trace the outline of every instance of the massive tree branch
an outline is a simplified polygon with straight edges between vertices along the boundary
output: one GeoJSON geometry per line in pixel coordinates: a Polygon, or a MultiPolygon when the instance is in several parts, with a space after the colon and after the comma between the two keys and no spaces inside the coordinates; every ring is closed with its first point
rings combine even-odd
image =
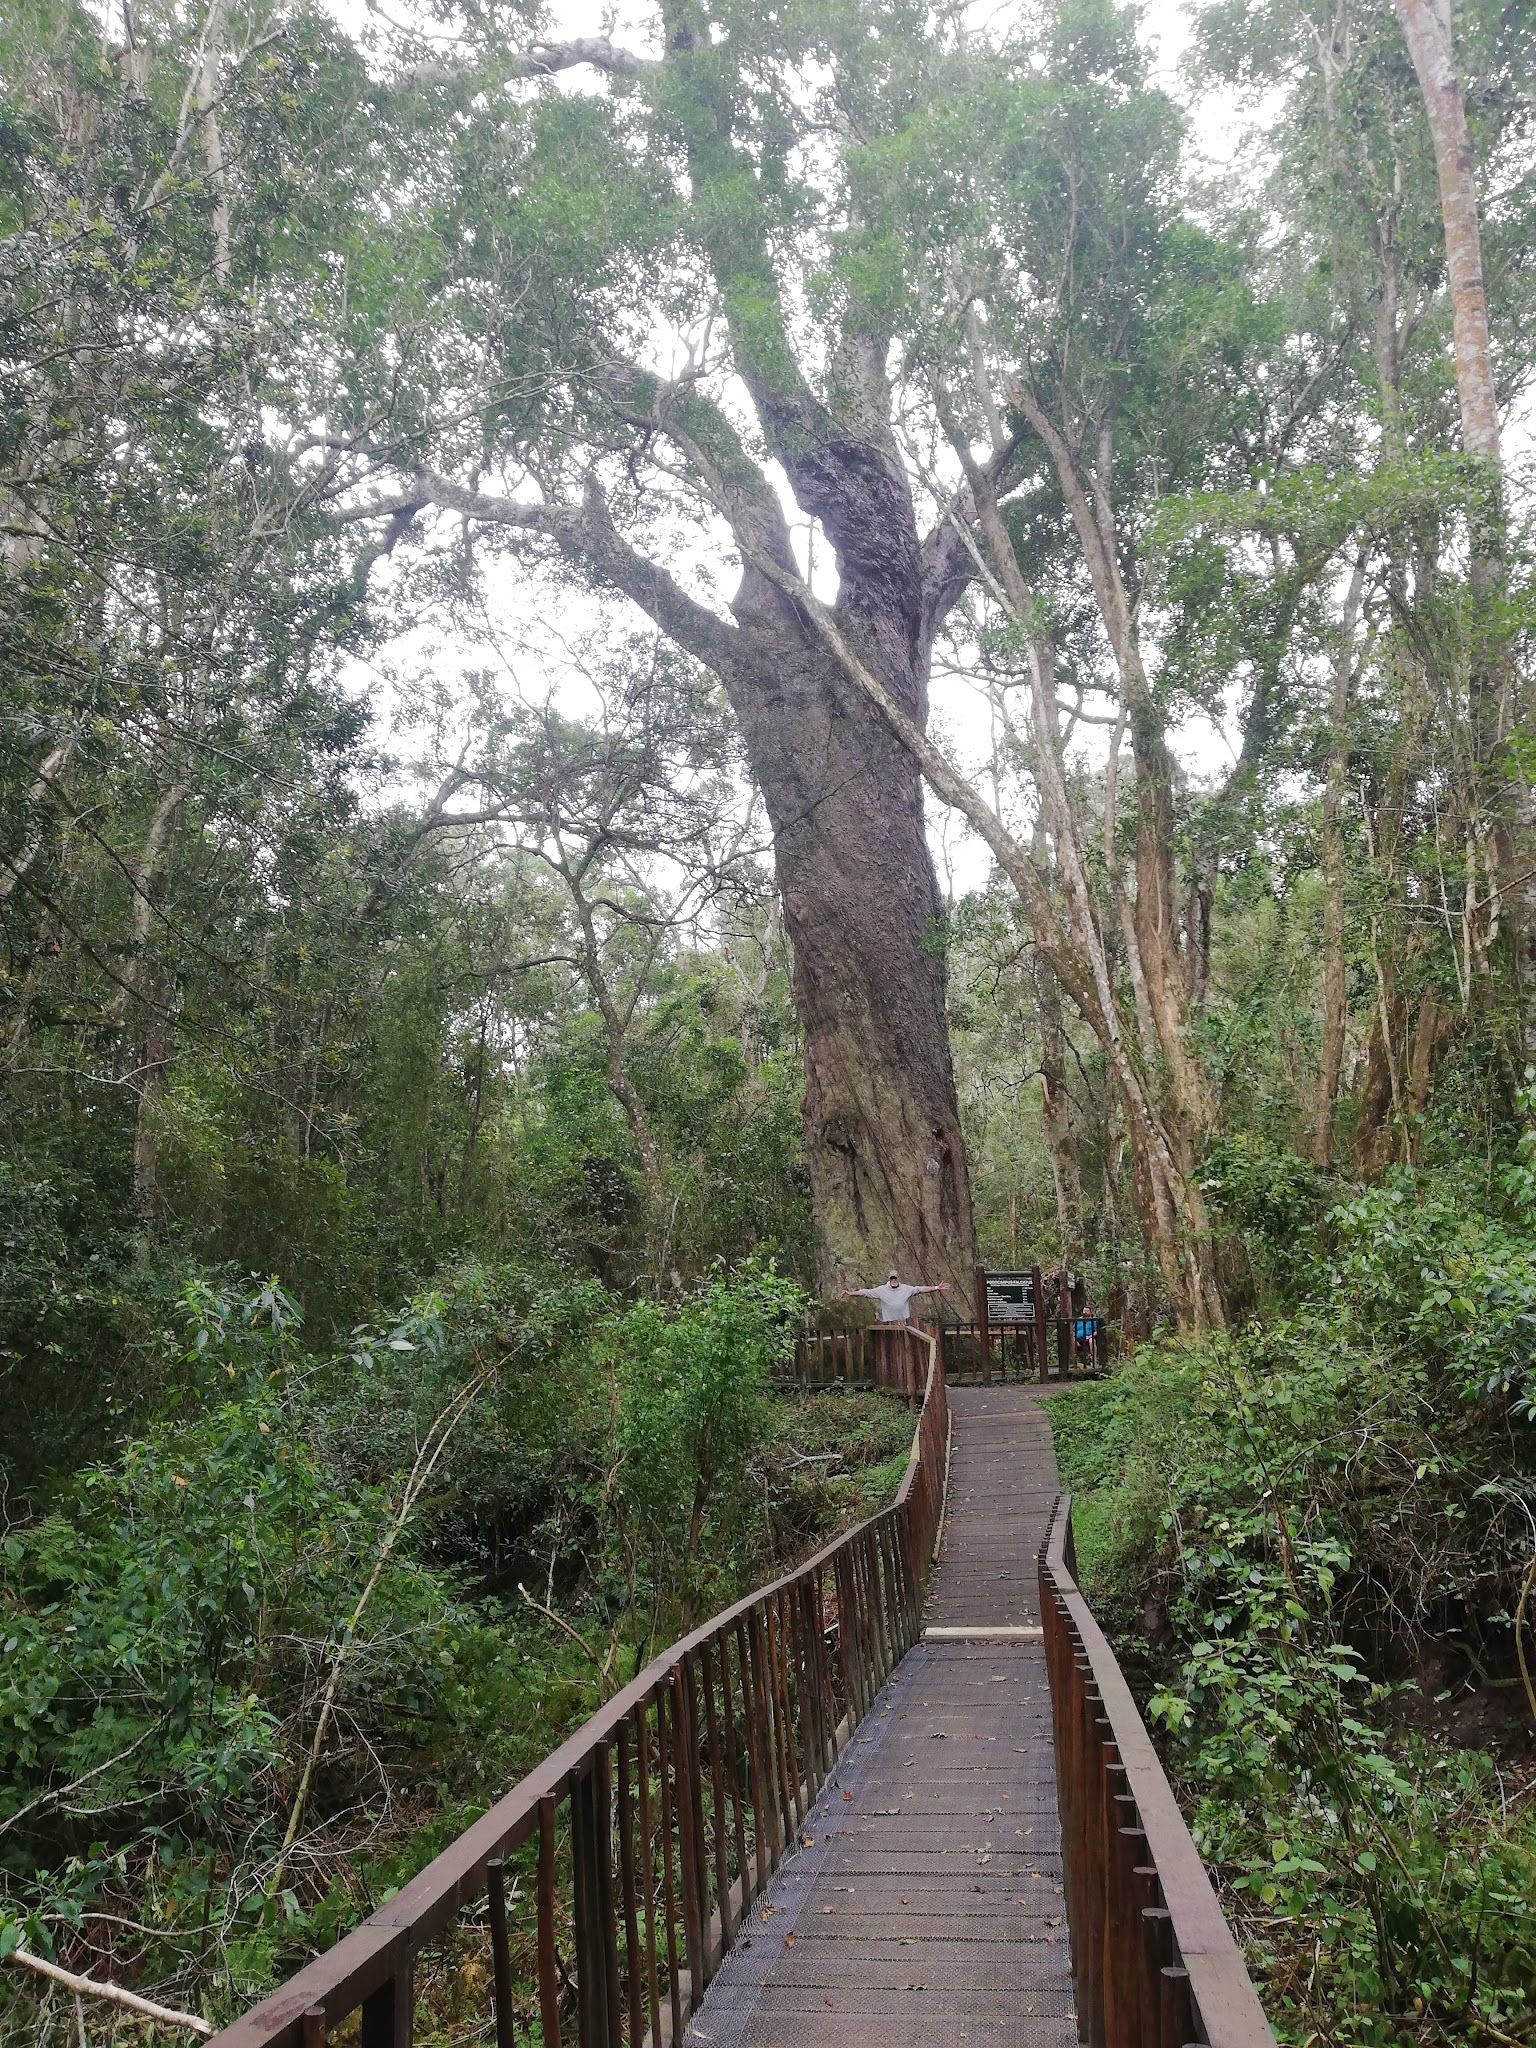
{"type": "Polygon", "coordinates": [[[858,366],[859,420],[840,420],[812,389],[795,355],[753,160],[736,139],[735,80],[722,64],[702,15],[685,0],[670,0],[668,12],[669,67],[697,109],[683,133],[706,258],[719,288],[735,361],[772,454],[783,465],[800,508],[822,523],[832,543],[847,596],[857,605],[868,599],[917,631],[919,575],[914,514],[906,478],[895,451],[888,418],[870,422],[868,396],[880,380],[871,337],[851,337],[840,353],[858,366]]]}
{"type": "Polygon", "coordinates": [[[523,52],[498,58],[494,64],[458,63],[423,63],[398,74],[396,86],[405,90],[469,84],[483,91],[515,79],[547,76],[582,67],[590,67],[610,76],[633,78],[659,69],[658,63],[613,43],[609,37],[581,37],[559,42],[536,43],[523,52]]]}
{"type": "Polygon", "coordinates": [[[691,379],[665,380],[624,358],[608,356],[597,373],[605,395],[633,424],[662,432],[702,477],[712,505],[724,516],[745,551],[765,551],[789,571],[794,563],[789,531],[781,503],[723,410],[691,379]]]}
{"type": "Polygon", "coordinates": [[[719,675],[728,672],[739,657],[739,630],[688,595],[669,572],[638,550],[618,531],[598,482],[590,477],[579,504],[522,501],[472,489],[423,466],[415,469],[408,488],[391,497],[362,504],[341,516],[351,519],[392,516],[431,504],[476,521],[541,536],[553,542],[567,558],[596,570],[604,580],[629,597],[670,637],[719,675]]]}

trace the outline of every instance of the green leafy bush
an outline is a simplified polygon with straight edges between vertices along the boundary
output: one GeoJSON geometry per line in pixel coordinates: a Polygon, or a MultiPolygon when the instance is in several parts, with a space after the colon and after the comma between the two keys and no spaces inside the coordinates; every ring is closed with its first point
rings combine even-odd
{"type": "Polygon", "coordinates": [[[770,1426],[768,1384],[771,1368],[789,1355],[803,1292],[768,1266],[752,1265],[710,1283],[676,1310],[641,1301],[613,1326],[619,1397],[617,1423],[618,1491],[648,1552],[650,1575],[660,1597],[678,1596],[685,1619],[695,1613],[708,1567],[702,1557],[708,1537],[718,1558],[749,1512],[748,1462],[765,1442],[770,1426]]]}
{"type": "MultiPolygon", "coordinates": [[[[294,1304],[274,1285],[242,1299],[193,1283],[185,1294],[188,1347],[198,1377],[183,1412],[132,1443],[117,1461],[89,1469],[47,1518],[5,1537],[0,1595],[0,1805],[12,1821],[0,1837],[0,1871],[35,1944],[48,1948],[50,1927],[125,1895],[139,1921],[161,1919],[173,1947],[189,1917],[224,1940],[252,1939],[271,1916],[265,1897],[322,1685],[338,1649],[341,1627],[378,1560],[395,1505],[383,1487],[338,1488],[311,1445],[294,1304]]],[[[345,1738],[329,1748],[307,1824],[312,1838],[361,1834],[391,1796],[392,1768],[413,1751],[454,1749],[493,1729],[516,1685],[504,1644],[489,1634],[452,1583],[402,1546],[386,1559],[352,1647],[341,1697],[345,1738]]],[[[275,1902],[278,1925],[304,1910],[292,1890],[275,1902]]]]}
{"type": "Polygon", "coordinates": [[[1224,1337],[1143,1349],[1110,1382],[1061,1394],[1051,1405],[1064,1482],[1079,1494],[1079,1566],[1144,1692],[1199,1842],[1217,1867],[1283,2037],[1372,2047],[1524,2038],[1536,2017],[1536,1819],[1513,1614],[1536,1544],[1536,1434],[1529,1401],[1527,1308],[1536,1250],[1521,1189],[1461,1168],[1400,1172],[1334,1206],[1318,1232],[1334,1249],[1289,1314],[1224,1337]]]}

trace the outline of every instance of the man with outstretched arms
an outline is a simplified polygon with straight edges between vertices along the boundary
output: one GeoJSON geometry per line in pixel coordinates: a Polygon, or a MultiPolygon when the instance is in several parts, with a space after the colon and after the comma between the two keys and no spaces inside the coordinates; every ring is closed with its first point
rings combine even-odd
{"type": "Polygon", "coordinates": [[[906,1323],[909,1319],[908,1310],[913,1296],[924,1293],[948,1291],[948,1283],[926,1284],[903,1284],[896,1269],[892,1269],[884,1286],[846,1290],[839,1299],[868,1298],[876,1303],[878,1320],[884,1324],[906,1323]]]}

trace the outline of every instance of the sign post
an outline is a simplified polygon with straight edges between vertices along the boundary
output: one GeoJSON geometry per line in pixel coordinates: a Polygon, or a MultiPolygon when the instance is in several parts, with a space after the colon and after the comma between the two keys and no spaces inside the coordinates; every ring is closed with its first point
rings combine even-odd
{"type": "Polygon", "coordinates": [[[988,1313],[986,1268],[978,1264],[975,1270],[977,1322],[979,1342],[981,1351],[981,1368],[984,1383],[990,1383],[990,1325],[988,1313]]]}
{"type": "Polygon", "coordinates": [[[1032,1277],[1035,1305],[1035,1343],[1037,1356],[1038,1378],[1043,1383],[1048,1380],[1048,1330],[1041,1270],[1037,1265],[1032,1271],[1032,1277]]]}
{"type": "Polygon", "coordinates": [[[990,1382],[991,1374],[990,1342],[993,1326],[999,1330],[1001,1370],[1007,1378],[1006,1337],[1010,1326],[1015,1334],[1015,1358],[1017,1363],[1021,1336],[1036,1320],[1040,1294],[1038,1269],[1006,1271],[992,1271],[978,1267],[977,1278],[978,1328],[983,1348],[985,1378],[990,1382]]]}

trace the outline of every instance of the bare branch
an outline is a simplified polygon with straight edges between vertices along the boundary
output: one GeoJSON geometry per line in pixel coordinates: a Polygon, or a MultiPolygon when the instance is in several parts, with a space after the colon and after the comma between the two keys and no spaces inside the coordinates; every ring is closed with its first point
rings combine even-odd
{"type": "Polygon", "coordinates": [[[177,2026],[207,2038],[214,2033],[213,2025],[198,2016],[163,2006],[114,1984],[79,1975],[19,1947],[12,1950],[4,1960],[61,1985],[78,1996],[88,1995],[167,2025],[177,2026]]]}

